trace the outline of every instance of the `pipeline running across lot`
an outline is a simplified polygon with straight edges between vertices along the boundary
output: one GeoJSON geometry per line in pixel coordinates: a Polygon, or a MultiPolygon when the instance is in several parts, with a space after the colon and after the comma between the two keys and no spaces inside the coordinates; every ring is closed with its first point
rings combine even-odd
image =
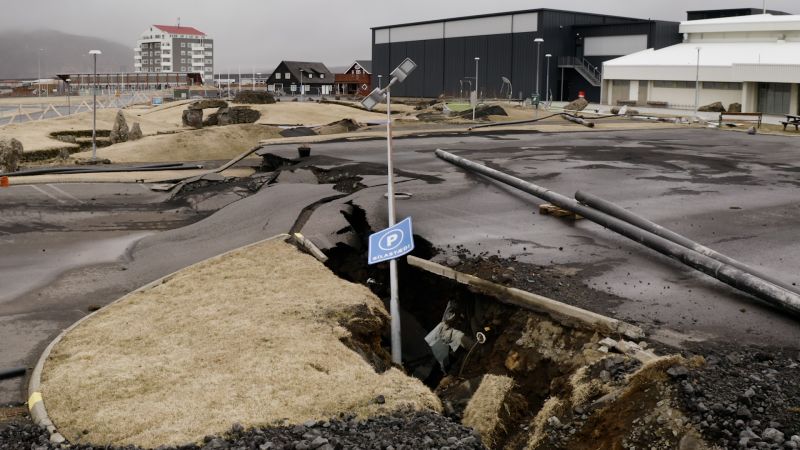
{"type": "Polygon", "coordinates": [[[573,212],[671,258],[675,259],[728,285],[751,295],[774,307],[800,318],[800,295],[775,285],[741,269],[717,260],[623,221],[556,192],[512,176],[442,150],[438,148],[435,152],[437,157],[467,170],[478,173],[533,195],[566,210],[573,212]]]}
{"type": "Polygon", "coordinates": [[[670,230],[602,198],[586,192],[578,191],[575,194],[575,199],[584,204],[649,232],[704,255],[747,272],[784,289],[800,295],[800,290],[770,275],[758,271],[739,261],[729,257],[701,244],[691,240],[684,236],[670,230]]]}

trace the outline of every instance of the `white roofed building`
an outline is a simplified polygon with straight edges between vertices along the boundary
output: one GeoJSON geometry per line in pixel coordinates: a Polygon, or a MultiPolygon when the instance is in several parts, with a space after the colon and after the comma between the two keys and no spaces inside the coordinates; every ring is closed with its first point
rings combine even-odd
{"type": "Polygon", "coordinates": [[[781,15],[759,14],[755,15],[688,21],[679,24],[685,42],[657,50],[649,49],[604,62],[603,69],[602,97],[604,104],[631,104],[693,109],[695,105],[695,87],[699,72],[699,106],[719,101],[727,108],[731,103],[740,103],[743,111],[778,115],[799,113],[798,104],[800,74],[800,15],[781,15]]]}

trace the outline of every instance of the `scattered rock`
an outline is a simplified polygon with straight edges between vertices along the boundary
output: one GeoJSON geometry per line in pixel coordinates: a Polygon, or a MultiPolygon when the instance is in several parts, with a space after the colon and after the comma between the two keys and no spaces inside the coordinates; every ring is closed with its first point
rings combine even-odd
{"type": "Polygon", "coordinates": [[[256,91],[248,90],[244,91],[238,92],[234,98],[233,102],[243,104],[272,104],[276,103],[274,96],[268,92],[264,91],[256,91]]]}
{"type": "Polygon", "coordinates": [[[565,110],[574,111],[581,111],[585,109],[590,103],[584,98],[579,98],[574,100],[568,104],[564,107],[565,110]]]}
{"type": "Polygon", "coordinates": [[[110,140],[112,144],[114,144],[127,141],[129,137],[129,128],[123,113],[120,109],[116,115],[114,124],[111,131],[110,136],[110,140]]]}
{"type": "Polygon", "coordinates": [[[133,141],[141,139],[143,135],[142,131],[138,122],[135,122],[132,126],[128,134],[128,139],[129,141],[133,141]]]}
{"type": "Polygon", "coordinates": [[[11,139],[0,137],[0,172],[14,172],[18,170],[18,165],[23,153],[23,147],[21,142],[13,137],[11,139]]]}
{"type": "Polygon", "coordinates": [[[742,111],[742,105],[739,103],[731,103],[728,108],[727,112],[734,113],[741,113],[742,111]]]}
{"type": "Polygon", "coordinates": [[[726,110],[724,106],[721,102],[715,102],[710,104],[702,106],[698,108],[698,111],[705,112],[726,112],[726,110]]]}
{"type": "Polygon", "coordinates": [[[188,109],[197,109],[201,110],[204,109],[217,108],[221,108],[228,107],[228,103],[224,100],[212,99],[203,99],[205,100],[200,100],[193,103],[188,106],[188,109]]]}
{"type": "Polygon", "coordinates": [[[445,263],[447,266],[452,268],[457,266],[461,263],[461,259],[457,256],[453,255],[447,257],[445,263]]]}
{"type": "Polygon", "coordinates": [[[182,117],[182,121],[183,125],[194,128],[199,129],[203,127],[203,109],[188,109],[183,111],[182,117]]]}
{"type": "MultiPolygon", "coordinates": [[[[476,119],[481,118],[485,118],[489,116],[508,116],[507,112],[501,107],[498,105],[482,105],[477,107],[475,111],[475,115],[476,119]]],[[[456,117],[465,118],[472,118],[472,109],[469,109],[456,114],[455,115],[456,117]]]]}
{"type": "Polygon", "coordinates": [[[246,106],[234,106],[236,107],[220,108],[217,112],[217,121],[220,126],[236,124],[241,124],[254,123],[261,117],[261,113],[246,106]]]}
{"type": "Polygon", "coordinates": [[[757,134],[757,129],[754,125],[753,127],[749,128],[747,132],[748,135],[753,135],[757,134]]]}
{"type": "Polygon", "coordinates": [[[206,126],[215,126],[219,124],[218,121],[218,114],[219,113],[216,112],[209,114],[207,118],[203,121],[203,125],[206,126]]]}

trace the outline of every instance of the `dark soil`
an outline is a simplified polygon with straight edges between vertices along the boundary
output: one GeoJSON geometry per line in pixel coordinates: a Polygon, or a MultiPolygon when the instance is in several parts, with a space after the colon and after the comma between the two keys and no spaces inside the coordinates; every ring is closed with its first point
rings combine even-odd
{"type": "Polygon", "coordinates": [[[727,448],[800,448],[800,354],[779,349],[751,349],[731,346],[710,350],[706,346],[701,353],[705,355],[706,365],[702,368],[680,375],[680,396],[688,415],[707,440],[727,448]]]}
{"type": "Polygon", "coordinates": [[[501,258],[496,255],[490,255],[486,252],[475,255],[464,249],[458,248],[455,256],[449,257],[447,265],[453,267],[457,270],[487,280],[568,303],[577,306],[595,311],[601,306],[605,310],[621,303],[621,299],[607,292],[600,291],[584,284],[580,275],[581,270],[567,266],[541,266],[517,261],[515,257],[507,258],[501,258]]]}
{"type": "MultiPolygon", "coordinates": [[[[160,450],[196,450],[251,449],[293,450],[316,449],[324,450],[343,449],[486,449],[472,430],[442,416],[431,412],[398,411],[389,415],[360,420],[348,415],[322,422],[309,421],[302,425],[245,429],[237,424],[224,436],[208,436],[199,444],[193,444],[177,447],[159,447],[160,450]]],[[[18,450],[25,449],[48,450],[66,448],[77,450],[138,450],[139,447],[129,446],[123,447],[93,446],[89,444],[61,445],[50,444],[47,432],[28,421],[11,423],[0,431],[0,450],[18,450]]]]}

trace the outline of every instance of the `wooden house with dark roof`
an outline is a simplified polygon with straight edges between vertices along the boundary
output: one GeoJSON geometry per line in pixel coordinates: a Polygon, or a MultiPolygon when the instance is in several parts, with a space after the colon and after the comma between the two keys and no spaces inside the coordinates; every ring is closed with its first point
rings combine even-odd
{"type": "Polygon", "coordinates": [[[299,95],[302,93],[306,95],[328,95],[333,93],[333,88],[335,79],[334,75],[322,62],[282,61],[273,71],[267,81],[268,90],[277,94],[294,95],[299,95]]]}
{"type": "Polygon", "coordinates": [[[365,96],[370,93],[372,78],[372,61],[368,60],[356,60],[345,73],[335,75],[335,92],[340,95],[365,96]]]}

